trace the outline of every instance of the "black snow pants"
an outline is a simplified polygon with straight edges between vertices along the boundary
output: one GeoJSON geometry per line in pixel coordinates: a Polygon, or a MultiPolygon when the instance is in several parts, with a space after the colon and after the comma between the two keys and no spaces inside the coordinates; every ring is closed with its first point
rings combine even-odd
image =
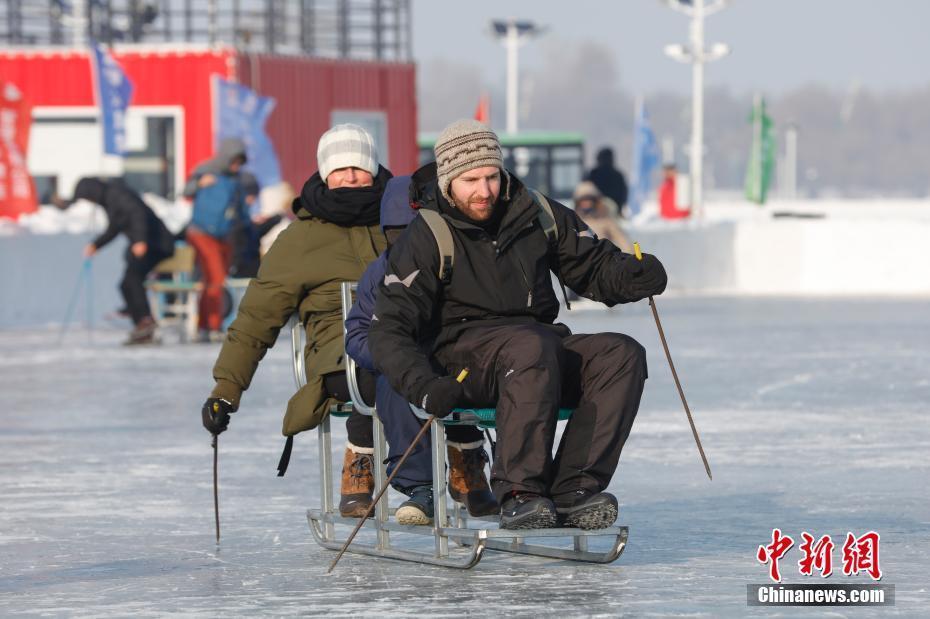
{"type": "Polygon", "coordinates": [[[497,406],[497,443],[492,470],[492,490],[500,502],[512,491],[530,492],[558,499],[580,489],[600,492],[607,487],[616,469],[622,448],[629,434],[637,412],[647,373],[645,349],[631,337],[615,333],[561,336],[552,325],[533,324],[469,328],[454,344],[437,351],[436,357],[454,377],[463,367],[470,371],[463,384],[469,403],[476,406],[497,406]],[[565,429],[555,457],[552,453],[557,423],[557,411],[561,406],[575,410],[565,429]]]}
{"type": "MultiPolygon", "coordinates": [[[[370,448],[374,446],[372,418],[353,410],[346,420],[347,435],[349,442],[358,447],[370,448]]],[[[323,374],[323,384],[327,394],[342,402],[348,402],[352,399],[349,392],[348,382],[344,371],[323,374]]],[[[357,382],[362,399],[368,403],[375,401],[376,374],[362,368],[357,369],[357,382]]]]}
{"type": "Polygon", "coordinates": [[[120,284],[120,290],[125,302],[127,310],[135,326],[144,318],[150,317],[151,313],[144,286],[144,282],[149,272],[161,261],[168,256],[154,250],[150,247],[149,251],[140,258],[133,255],[128,248],[125,254],[126,268],[120,284]]]}

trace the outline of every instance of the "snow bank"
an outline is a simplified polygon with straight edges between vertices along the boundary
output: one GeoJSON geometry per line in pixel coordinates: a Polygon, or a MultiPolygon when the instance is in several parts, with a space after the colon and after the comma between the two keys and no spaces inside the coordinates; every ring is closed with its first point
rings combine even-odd
{"type": "Polygon", "coordinates": [[[629,227],[631,237],[640,241],[645,250],[660,256],[670,274],[670,289],[708,293],[794,295],[930,295],[930,203],[922,201],[809,201],[774,203],[762,208],[744,203],[721,203],[709,205],[704,223],[655,221],[648,214],[629,227]]]}
{"type": "MultiPolygon", "coordinates": [[[[628,228],[631,237],[641,243],[644,250],[662,257],[670,276],[669,290],[684,293],[770,295],[930,295],[930,203],[919,201],[800,201],[769,204],[764,208],[742,203],[717,203],[709,205],[704,222],[658,222],[648,211],[628,228]]],[[[0,220],[0,282],[4,303],[0,304],[0,328],[61,322],[79,271],[82,246],[92,238],[91,229],[99,231],[106,225],[103,210],[83,202],[64,212],[48,206],[16,223],[0,220]]],[[[94,257],[94,308],[97,321],[121,304],[117,291],[125,242],[119,239],[94,257]]],[[[168,202],[146,194],[146,199],[173,232],[179,231],[189,218],[190,208],[184,201],[168,202]]],[[[83,306],[75,315],[84,316],[83,306]]]]}
{"type": "MultiPolygon", "coordinates": [[[[36,213],[21,216],[18,222],[0,217],[0,237],[15,235],[45,235],[67,233],[72,234],[100,232],[106,228],[107,220],[105,210],[91,202],[80,200],[64,211],[50,205],[42,205],[36,213]]],[[[171,232],[178,233],[189,222],[191,215],[190,203],[183,199],[171,201],[156,195],[147,193],[142,196],[144,200],[162,220],[171,232]]]]}

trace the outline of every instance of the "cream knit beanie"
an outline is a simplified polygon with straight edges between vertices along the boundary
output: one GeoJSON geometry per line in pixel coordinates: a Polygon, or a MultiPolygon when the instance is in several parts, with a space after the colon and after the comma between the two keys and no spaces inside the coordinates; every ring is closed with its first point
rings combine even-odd
{"type": "Polygon", "coordinates": [[[342,168],[353,167],[368,171],[373,177],[377,176],[379,169],[378,155],[374,140],[368,131],[362,127],[354,124],[340,124],[334,126],[323,134],[319,140],[317,156],[319,172],[324,183],[332,171],[342,168]]]}

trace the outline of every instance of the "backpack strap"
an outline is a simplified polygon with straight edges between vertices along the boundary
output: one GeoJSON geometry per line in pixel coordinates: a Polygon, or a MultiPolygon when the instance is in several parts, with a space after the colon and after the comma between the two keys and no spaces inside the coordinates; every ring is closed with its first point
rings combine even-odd
{"type": "Polygon", "coordinates": [[[444,285],[448,285],[451,281],[452,270],[454,265],[454,245],[452,235],[448,225],[441,215],[437,212],[425,209],[420,209],[419,213],[429,227],[436,241],[440,259],[439,271],[438,276],[440,280],[444,285]]]}
{"type": "Polygon", "coordinates": [[[535,202],[539,208],[538,219],[542,228],[551,244],[557,242],[558,238],[558,229],[551,205],[545,196],[536,189],[532,189],[531,192],[535,202]]]}
{"type": "MultiPolygon", "coordinates": [[[[540,224],[552,248],[557,248],[558,244],[558,230],[557,225],[551,205],[547,199],[542,193],[535,189],[531,189],[531,193],[539,209],[537,217],[540,224]]],[[[566,288],[562,276],[557,251],[555,251],[555,255],[553,259],[555,264],[555,271],[563,296],[567,310],[571,310],[571,306],[567,294],[566,288]]]]}

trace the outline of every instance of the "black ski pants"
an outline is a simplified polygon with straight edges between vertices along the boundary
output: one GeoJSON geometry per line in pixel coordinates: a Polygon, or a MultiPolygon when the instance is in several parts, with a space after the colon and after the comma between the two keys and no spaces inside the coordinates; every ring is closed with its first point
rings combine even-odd
{"type": "Polygon", "coordinates": [[[144,286],[144,281],[151,270],[167,256],[151,249],[140,258],[135,256],[127,249],[125,256],[126,266],[123,277],[120,283],[120,290],[126,305],[127,310],[135,326],[144,318],[152,316],[144,286]]]}
{"type": "MultiPolygon", "coordinates": [[[[369,448],[374,447],[373,432],[373,419],[354,410],[346,420],[347,435],[349,442],[358,447],[369,448]]],[[[342,402],[347,402],[351,401],[346,375],[344,371],[340,371],[322,375],[324,387],[326,394],[342,402]]],[[[357,382],[361,396],[367,402],[373,402],[375,397],[376,374],[362,368],[357,368],[357,382]]]]}
{"type": "Polygon", "coordinates": [[[470,371],[463,385],[470,404],[478,406],[497,406],[497,443],[492,470],[492,490],[500,502],[512,491],[530,492],[568,501],[570,494],[579,489],[600,492],[607,487],[617,467],[620,454],[636,416],[647,373],[645,349],[631,337],[615,333],[561,336],[552,325],[530,324],[471,328],[465,331],[455,344],[444,348],[435,355],[453,376],[465,367],[470,371]],[[565,429],[556,454],[552,455],[557,423],[557,411],[561,406],[575,410],[565,429]]]}

